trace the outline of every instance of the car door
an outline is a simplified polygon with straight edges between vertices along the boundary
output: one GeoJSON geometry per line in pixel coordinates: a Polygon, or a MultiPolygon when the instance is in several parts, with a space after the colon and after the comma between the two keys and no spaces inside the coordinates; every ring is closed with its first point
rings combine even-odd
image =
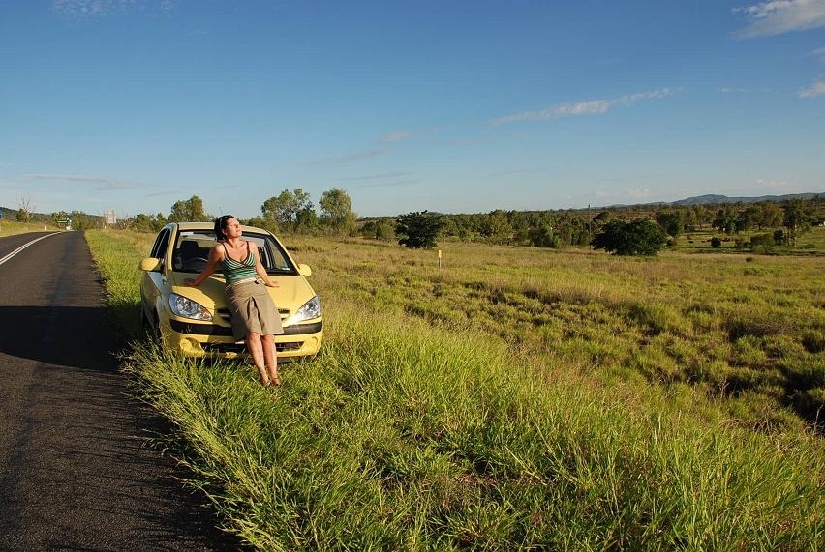
{"type": "Polygon", "coordinates": [[[150,257],[159,259],[161,261],[155,270],[144,272],[141,281],[141,299],[146,317],[154,324],[157,320],[157,316],[159,313],[159,308],[163,299],[163,291],[167,284],[166,268],[167,266],[169,245],[172,233],[172,228],[166,227],[159,234],[150,253],[150,257]]]}

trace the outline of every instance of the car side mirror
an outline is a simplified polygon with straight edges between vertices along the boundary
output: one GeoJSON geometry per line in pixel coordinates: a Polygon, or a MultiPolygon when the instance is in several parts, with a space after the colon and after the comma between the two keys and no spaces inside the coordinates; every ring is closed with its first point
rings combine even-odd
{"type": "Polygon", "coordinates": [[[303,264],[298,264],[298,270],[299,274],[305,277],[308,277],[312,275],[312,271],[309,265],[303,264]]]}
{"type": "Polygon", "coordinates": [[[145,258],[140,261],[138,267],[140,271],[147,272],[151,272],[155,271],[159,269],[161,265],[161,259],[155,258],[145,258]]]}

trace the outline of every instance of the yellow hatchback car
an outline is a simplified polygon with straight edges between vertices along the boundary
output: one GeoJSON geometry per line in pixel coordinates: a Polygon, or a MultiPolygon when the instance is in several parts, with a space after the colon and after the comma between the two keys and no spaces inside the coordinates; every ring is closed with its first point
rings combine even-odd
{"type": "MultiPolygon", "coordinates": [[[[233,338],[225,294],[226,282],[219,270],[196,288],[185,285],[184,279],[196,277],[206,265],[209,251],[216,243],[213,222],[177,222],[168,224],[159,232],[148,258],[142,259],[138,265],[142,273],[140,288],[142,323],[159,344],[185,355],[199,357],[232,358],[247,354],[244,343],[233,338]]],[[[278,287],[267,289],[279,310],[285,333],[274,336],[279,360],[312,357],[320,350],[322,339],[322,321],[320,300],[306,278],[312,274],[309,266],[296,263],[282,243],[272,233],[259,228],[243,225],[242,230],[244,239],[257,245],[263,265],[271,279],[278,283],[278,287]]]]}

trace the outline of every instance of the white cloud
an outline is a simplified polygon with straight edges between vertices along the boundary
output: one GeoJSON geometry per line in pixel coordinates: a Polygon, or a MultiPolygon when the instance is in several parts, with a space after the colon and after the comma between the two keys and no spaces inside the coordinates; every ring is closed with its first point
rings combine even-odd
{"type": "Polygon", "coordinates": [[[822,96],[825,96],[825,78],[821,78],[821,79],[815,82],[809,87],[804,89],[799,92],[799,96],[803,98],[810,98],[822,96]]]}
{"type": "Polygon", "coordinates": [[[52,0],[52,11],[62,16],[78,21],[101,18],[111,14],[137,12],[160,13],[169,14],[174,6],[174,0],[52,0]]]}
{"type": "Polygon", "coordinates": [[[491,125],[496,126],[509,123],[527,121],[540,121],[553,119],[561,117],[596,114],[604,114],[613,107],[619,105],[629,105],[644,101],[660,99],[674,95],[674,91],[668,88],[658,90],[633,94],[614,99],[576,102],[559,104],[535,111],[525,111],[496,118],[490,121],[491,125]]]}
{"type": "Polygon", "coordinates": [[[769,1],[733,10],[735,14],[744,14],[749,20],[749,24],[736,34],[742,38],[750,38],[782,34],[787,32],[804,30],[817,28],[825,26],[825,0],[769,0],[769,1]]]}

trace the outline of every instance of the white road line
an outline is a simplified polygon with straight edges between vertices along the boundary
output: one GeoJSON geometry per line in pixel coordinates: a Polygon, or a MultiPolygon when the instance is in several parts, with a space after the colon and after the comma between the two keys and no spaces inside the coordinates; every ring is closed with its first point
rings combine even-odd
{"type": "Polygon", "coordinates": [[[53,232],[55,233],[45,235],[31,241],[17,248],[10,253],[0,259],[0,265],[5,263],[18,253],[24,249],[43,239],[61,233],[59,232],[53,232]]]}

